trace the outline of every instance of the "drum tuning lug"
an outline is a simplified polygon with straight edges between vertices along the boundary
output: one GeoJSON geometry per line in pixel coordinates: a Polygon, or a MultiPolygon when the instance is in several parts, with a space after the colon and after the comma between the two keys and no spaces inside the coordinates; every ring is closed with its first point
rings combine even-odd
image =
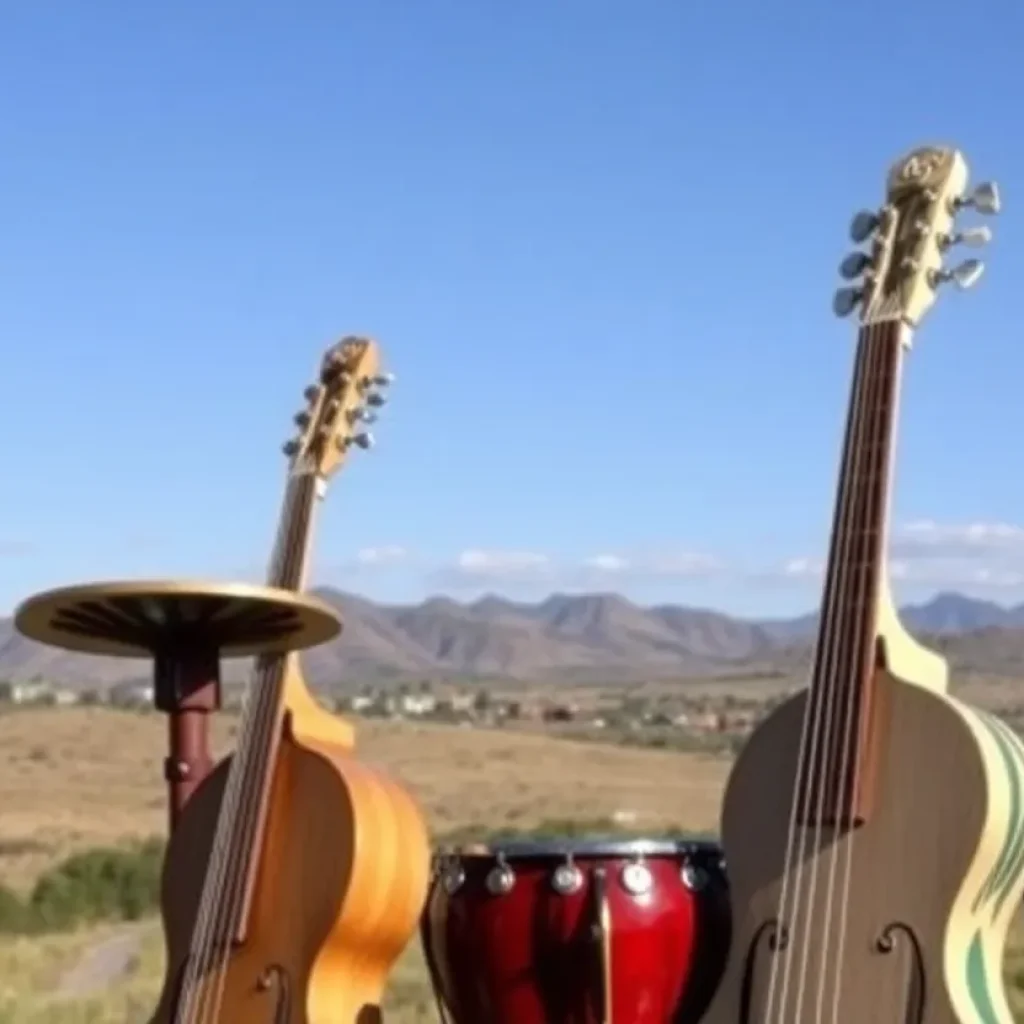
{"type": "Polygon", "coordinates": [[[621,882],[626,891],[637,897],[645,896],[651,889],[653,885],[653,876],[646,864],[641,861],[634,861],[623,868],[621,874],[621,882]]]}
{"type": "Polygon", "coordinates": [[[709,880],[708,873],[702,868],[691,862],[687,861],[682,867],[680,871],[681,880],[684,886],[689,890],[693,892],[701,892],[707,885],[709,880]]]}
{"type": "Polygon", "coordinates": [[[556,868],[552,878],[552,888],[560,895],[567,896],[579,890],[583,883],[583,876],[570,855],[566,862],[556,868]]]}
{"type": "Polygon", "coordinates": [[[507,895],[515,885],[515,875],[513,871],[503,859],[499,859],[498,864],[488,873],[485,884],[489,892],[493,895],[507,895]]]}
{"type": "Polygon", "coordinates": [[[446,865],[443,870],[441,875],[443,888],[447,895],[451,896],[459,890],[465,882],[466,875],[464,870],[460,863],[454,862],[446,865]]]}

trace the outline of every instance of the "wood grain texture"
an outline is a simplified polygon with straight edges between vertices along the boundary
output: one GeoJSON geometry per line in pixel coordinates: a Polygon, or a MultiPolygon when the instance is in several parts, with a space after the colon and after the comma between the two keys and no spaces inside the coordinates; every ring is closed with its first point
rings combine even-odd
{"type": "Polygon", "coordinates": [[[877,681],[889,709],[889,726],[881,750],[882,787],[873,815],[858,829],[797,829],[794,855],[787,874],[786,844],[806,696],[798,695],[781,707],[752,737],[732,772],[723,807],[723,835],[735,910],[733,946],[723,982],[704,1019],[707,1024],[983,1024],[1012,1024],[1001,980],[1001,957],[1012,914],[1024,891],[1024,821],[1020,811],[1024,753],[1006,729],[938,691],[905,683],[884,672],[877,681]]]}
{"type": "MultiPolygon", "coordinates": [[[[417,805],[401,786],[353,757],[351,728],[315,705],[297,699],[288,704],[290,727],[282,741],[273,780],[269,813],[247,941],[231,953],[224,965],[223,992],[216,1015],[186,1024],[366,1024],[380,1019],[379,1008],[389,973],[414,932],[426,898],[429,870],[429,847],[426,829],[417,805]],[[268,970],[279,970],[291,994],[287,1014],[277,1017],[280,986],[274,977],[266,988],[260,985],[268,970]]],[[[168,955],[168,974],[152,1024],[176,1024],[173,1014],[176,986],[189,951],[229,765],[226,759],[194,796],[170,842],[166,859],[162,906],[168,955]]],[[[301,685],[293,678],[286,690],[294,695],[301,685]]],[[[214,975],[207,975],[199,984],[213,984],[214,975]]]]}

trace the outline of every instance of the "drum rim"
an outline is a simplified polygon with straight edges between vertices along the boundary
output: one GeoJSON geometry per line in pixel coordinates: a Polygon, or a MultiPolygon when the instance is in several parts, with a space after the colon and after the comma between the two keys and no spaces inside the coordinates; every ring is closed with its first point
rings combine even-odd
{"type": "Polygon", "coordinates": [[[483,844],[479,843],[453,847],[438,851],[441,857],[490,858],[500,857],[522,859],[561,857],[651,857],[703,853],[721,855],[722,849],[720,843],[706,839],[656,839],[639,837],[630,839],[599,838],[581,839],[565,838],[509,840],[483,844]]]}

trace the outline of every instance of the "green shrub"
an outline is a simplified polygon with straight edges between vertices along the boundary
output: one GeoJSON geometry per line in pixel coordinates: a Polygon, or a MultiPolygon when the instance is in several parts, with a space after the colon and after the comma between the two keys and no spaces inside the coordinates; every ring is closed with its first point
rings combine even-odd
{"type": "Polygon", "coordinates": [[[164,849],[163,841],[155,839],[123,848],[99,848],[76,854],[39,877],[27,901],[19,900],[14,893],[0,889],[0,932],[12,933],[49,932],[67,930],[81,923],[109,920],[135,920],[159,907],[161,869],[164,849]]]}
{"type": "Polygon", "coordinates": [[[26,907],[14,892],[0,885],[0,933],[20,932],[24,929],[26,922],[26,907]]]}

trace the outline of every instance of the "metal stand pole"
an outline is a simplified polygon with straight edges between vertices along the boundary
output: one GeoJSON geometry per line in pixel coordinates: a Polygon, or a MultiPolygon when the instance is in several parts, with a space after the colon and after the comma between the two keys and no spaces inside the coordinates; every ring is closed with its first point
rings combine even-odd
{"type": "Polygon", "coordinates": [[[209,715],[221,707],[220,662],[218,649],[202,645],[186,645],[179,648],[169,646],[156,654],[154,666],[154,703],[157,709],[168,715],[168,742],[169,754],[165,760],[165,778],[168,784],[169,824],[172,833],[189,798],[214,767],[209,741],[209,715]]]}

